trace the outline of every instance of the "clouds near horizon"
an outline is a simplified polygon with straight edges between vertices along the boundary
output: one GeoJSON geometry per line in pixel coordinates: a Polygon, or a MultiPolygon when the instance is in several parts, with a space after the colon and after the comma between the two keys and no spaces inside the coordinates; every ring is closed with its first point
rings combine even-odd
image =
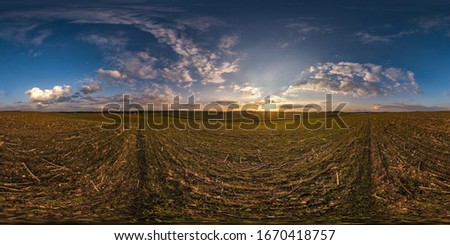
{"type": "Polygon", "coordinates": [[[363,64],[351,62],[342,62],[336,63],[329,62],[325,63],[320,63],[310,67],[309,70],[305,71],[301,74],[302,78],[300,80],[289,86],[283,95],[292,95],[299,91],[311,91],[337,94],[350,95],[354,97],[371,96],[387,96],[399,93],[403,93],[416,94],[420,93],[420,88],[414,77],[414,73],[408,70],[390,67],[384,69],[381,65],[371,64],[363,64]]]}
{"type": "Polygon", "coordinates": [[[43,90],[37,87],[35,87],[25,92],[29,97],[30,102],[37,102],[39,106],[40,105],[47,105],[55,103],[62,101],[66,101],[70,98],[66,97],[72,92],[72,87],[68,85],[65,85],[61,86],[55,86],[51,89],[45,89],[43,90]]]}

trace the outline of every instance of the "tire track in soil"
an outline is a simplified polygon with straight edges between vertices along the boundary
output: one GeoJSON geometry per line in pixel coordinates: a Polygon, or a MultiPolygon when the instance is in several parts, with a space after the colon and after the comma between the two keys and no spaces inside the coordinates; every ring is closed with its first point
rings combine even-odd
{"type": "Polygon", "coordinates": [[[351,219],[356,219],[357,222],[374,221],[373,217],[376,217],[374,202],[372,195],[373,191],[372,172],[373,165],[372,158],[372,138],[373,136],[371,132],[372,130],[371,117],[369,113],[367,121],[367,132],[365,138],[366,143],[363,150],[363,154],[366,161],[362,161],[358,166],[356,181],[356,185],[350,201],[351,201],[351,219]]]}
{"type": "Polygon", "coordinates": [[[134,206],[135,208],[134,212],[138,221],[142,218],[142,213],[144,209],[145,205],[146,188],[148,180],[149,175],[148,168],[148,161],[147,156],[145,151],[146,147],[146,141],[144,136],[142,130],[136,128],[136,153],[135,151],[136,157],[138,174],[138,190],[137,194],[135,198],[135,202],[134,206]]]}
{"type": "Polygon", "coordinates": [[[142,130],[137,129],[136,138],[136,153],[137,165],[139,173],[139,186],[143,186],[145,188],[147,180],[148,174],[148,164],[147,157],[145,151],[146,147],[146,143],[143,133],[142,135],[142,130]]]}

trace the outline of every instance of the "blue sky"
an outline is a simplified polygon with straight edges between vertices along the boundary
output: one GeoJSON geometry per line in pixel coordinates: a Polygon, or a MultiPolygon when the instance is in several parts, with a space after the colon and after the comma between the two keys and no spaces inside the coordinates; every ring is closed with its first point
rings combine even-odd
{"type": "Polygon", "coordinates": [[[195,93],[198,102],[205,104],[214,101],[238,101],[242,103],[259,103],[269,93],[282,103],[323,103],[326,93],[332,93],[337,101],[349,102],[348,111],[377,111],[450,110],[450,3],[446,1],[378,1],[374,3],[355,1],[98,1],[87,1],[40,1],[39,5],[32,2],[7,0],[0,3],[0,110],[33,110],[56,111],[98,110],[106,103],[119,101],[123,93],[130,94],[136,102],[161,104],[170,101],[178,94],[183,98],[195,93]]]}

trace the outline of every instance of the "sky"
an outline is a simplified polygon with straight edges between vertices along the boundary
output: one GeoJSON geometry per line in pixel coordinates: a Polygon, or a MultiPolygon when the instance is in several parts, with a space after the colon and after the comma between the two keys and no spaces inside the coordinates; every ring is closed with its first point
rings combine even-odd
{"type": "Polygon", "coordinates": [[[313,103],[323,104],[327,93],[333,94],[334,103],[347,102],[346,111],[433,111],[450,110],[450,1],[327,1],[264,1],[232,0],[224,1],[176,0],[154,1],[43,1],[3,0],[0,4],[0,110],[81,111],[100,110],[105,104],[122,101],[123,95],[128,93],[134,102],[159,104],[170,102],[179,94],[182,101],[195,94],[195,101],[204,105],[213,102],[225,105],[229,103],[260,103],[270,94],[276,103],[294,103],[298,105],[313,103]]]}

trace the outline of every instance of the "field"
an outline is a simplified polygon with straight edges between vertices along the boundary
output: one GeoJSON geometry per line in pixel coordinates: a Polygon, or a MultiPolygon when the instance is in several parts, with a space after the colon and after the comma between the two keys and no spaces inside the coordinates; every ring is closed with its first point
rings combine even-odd
{"type": "Polygon", "coordinates": [[[450,112],[373,113],[346,114],[343,118],[349,129],[289,130],[273,130],[262,128],[254,130],[192,130],[181,130],[171,127],[166,130],[140,130],[132,126],[130,130],[103,130],[100,126],[103,120],[100,114],[40,113],[2,112],[0,116],[0,223],[184,223],[237,224],[252,223],[265,224],[278,223],[313,224],[320,223],[336,224],[349,223],[375,224],[424,223],[450,223],[450,112]]]}

